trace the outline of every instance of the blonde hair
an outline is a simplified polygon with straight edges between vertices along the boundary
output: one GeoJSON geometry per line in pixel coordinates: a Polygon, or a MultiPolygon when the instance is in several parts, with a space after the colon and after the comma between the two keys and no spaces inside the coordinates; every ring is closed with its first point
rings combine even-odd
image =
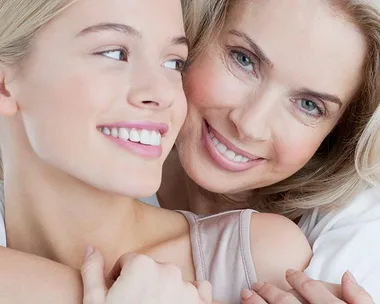
{"type": "MultiPolygon", "coordinates": [[[[39,29],[60,13],[76,0],[0,0],[0,63],[8,65],[21,65],[23,60],[31,49],[33,39],[39,29]]],[[[0,180],[3,176],[2,167],[0,163],[0,180]]]]}
{"type": "MultiPolygon", "coordinates": [[[[363,176],[373,176],[373,168],[364,170],[375,157],[369,156],[371,148],[363,149],[363,142],[377,142],[377,137],[373,133],[374,125],[379,123],[380,115],[378,111],[363,134],[364,129],[380,100],[380,5],[378,0],[330,0],[334,7],[342,11],[361,31],[367,42],[368,49],[363,74],[363,83],[339,122],[334,129],[326,138],[319,149],[306,166],[294,175],[283,181],[267,187],[251,191],[248,200],[248,206],[263,212],[270,212],[282,214],[292,219],[299,217],[307,210],[317,207],[327,211],[349,202],[366,184],[361,177],[358,172],[363,176]],[[355,167],[355,153],[357,146],[361,161],[357,162],[358,171],[355,167]]],[[[216,39],[222,27],[227,16],[229,7],[238,1],[220,0],[183,0],[185,24],[193,49],[192,59],[196,58],[205,49],[212,39],[216,39]]],[[[237,202],[237,196],[229,195],[221,195],[230,202],[237,202]]],[[[243,199],[247,201],[245,194],[243,199]]]]}
{"type": "Polygon", "coordinates": [[[380,106],[379,106],[370,120],[365,129],[359,141],[358,146],[356,153],[356,166],[357,170],[361,177],[365,180],[371,185],[375,187],[380,188],[380,106]]]}

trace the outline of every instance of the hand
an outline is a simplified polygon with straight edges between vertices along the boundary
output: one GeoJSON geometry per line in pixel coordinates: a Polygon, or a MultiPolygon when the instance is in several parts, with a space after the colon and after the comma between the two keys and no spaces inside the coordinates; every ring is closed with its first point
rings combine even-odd
{"type": "Polygon", "coordinates": [[[125,254],[118,260],[110,274],[110,279],[115,280],[110,289],[106,287],[104,275],[104,261],[102,256],[99,251],[94,250],[85,260],[81,270],[84,288],[83,304],[119,304],[123,303],[146,304],[208,304],[212,303],[212,293],[210,283],[206,282],[189,283],[183,281],[181,272],[179,268],[171,264],[166,264],[158,263],[146,256],[134,254],[125,254]]]}
{"type": "Polygon", "coordinates": [[[291,292],[286,292],[270,284],[265,284],[259,283],[254,285],[254,291],[250,291],[246,290],[242,291],[242,299],[241,304],[262,304],[266,303],[273,304],[279,303],[284,304],[297,304],[306,303],[315,304],[319,303],[352,304],[374,304],[374,302],[369,294],[362,287],[358,285],[352,274],[346,272],[342,278],[341,287],[341,298],[335,294],[336,290],[332,284],[328,287],[320,281],[316,281],[309,278],[302,272],[296,271],[288,271],[286,278],[288,282],[295,290],[291,292]]]}

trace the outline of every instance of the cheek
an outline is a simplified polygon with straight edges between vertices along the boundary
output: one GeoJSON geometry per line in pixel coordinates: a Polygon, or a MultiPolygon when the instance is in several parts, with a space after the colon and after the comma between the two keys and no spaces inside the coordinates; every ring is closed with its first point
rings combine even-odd
{"type": "Polygon", "coordinates": [[[223,106],[223,102],[231,95],[233,87],[234,89],[233,77],[226,69],[222,63],[215,58],[207,58],[203,59],[200,59],[191,66],[186,74],[184,81],[184,89],[189,103],[198,109],[211,107],[210,108],[223,106]]]}
{"type": "Polygon", "coordinates": [[[66,119],[70,118],[71,122],[76,117],[89,117],[106,109],[116,92],[103,84],[108,82],[100,77],[92,77],[90,73],[86,73],[79,71],[65,71],[54,77],[46,77],[47,74],[27,79],[23,86],[23,93],[19,100],[22,112],[26,115],[32,117],[40,116],[39,118],[51,120],[53,117],[57,118],[61,117],[66,119]]]}
{"type": "Polygon", "coordinates": [[[91,73],[84,73],[79,70],[77,71],[66,71],[59,74],[57,72],[53,77],[49,77],[48,71],[38,74],[32,78],[25,79],[22,85],[22,90],[17,98],[20,106],[20,110],[24,123],[25,129],[31,144],[36,152],[42,157],[49,157],[48,154],[55,154],[57,149],[63,152],[77,144],[80,144],[90,140],[89,135],[94,133],[92,129],[96,130],[97,118],[101,112],[105,112],[109,106],[115,93],[108,87],[103,84],[103,79],[99,78],[93,77],[91,73]],[[59,140],[50,140],[53,138],[59,138],[59,140]]]}
{"type": "Polygon", "coordinates": [[[311,159],[318,149],[326,135],[318,132],[287,132],[286,136],[284,136],[280,139],[276,140],[276,156],[277,160],[276,164],[278,167],[276,171],[289,171],[290,174],[292,174],[299,170],[311,159]]]}

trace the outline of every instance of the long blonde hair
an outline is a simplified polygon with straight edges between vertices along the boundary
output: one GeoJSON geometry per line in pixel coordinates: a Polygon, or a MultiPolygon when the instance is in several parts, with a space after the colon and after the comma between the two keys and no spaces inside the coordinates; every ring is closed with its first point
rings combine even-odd
{"type": "Polygon", "coordinates": [[[379,106],[367,125],[359,141],[358,146],[356,153],[356,167],[361,177],[365,180],[371,185],[380,189],[380,106],[379,106]]]}
{"type": "MultiPolygon", "coordinates": [[[[46,24],[70,5],[77,0],[0,0],[0,64],[13,65],[21,65],[24,59],[32,47],[32,42],[34,37],[40,28],[46,24]]],[[[0,180],[3,176],[2,167],[0,163],[0,180]]]]}
{"type": "MultiPolygon", "coordinates": [[[[362,157],[371,154],[369,150],[374,149],[366,145],[365,152],[361,152],[364,148],[364,142],[372,142],[378,139],[373,133],[375,123],[379,125],[380,114],[373,118],[363,133],[365,127],[380,101],[380,5],[379,0],[330,0],[336,9],[341,10],[361,31],[367,42],[368,50],[363,73],[363,83],[339,122],[334,129],[326,138],[317,152],[304,168],[286,180],[264,188],[253,190],[248,199],[248,206],[260,211],[278,213],[293,219],[299,217],[307,210],[317,207],[327,211],[349,202],[355,194],[367,186],[359,174],[369,176],[369,172],[364,170],[365,166],[374,156],[362,157]],[[355,165],[355,153],[357,146],[361,160],[357,164],[357,171],[355,165]],[[359,141],[362,134],[363,138],[359,141]]],[[[183,0],[185,24],[193,49],[192,60],[196,59],[213,39],[217,37],[222,28],[230,7],[238,1],[220,0],[183,0]]],[[[221,195],[231,202],[237,202],[237,196],[227,195],[221,195]]],[[[371,167],[371,176],[373,176],[373,167],[371,167]]],[[[241,207],[241,201],[237,206],[241,207]]]]}

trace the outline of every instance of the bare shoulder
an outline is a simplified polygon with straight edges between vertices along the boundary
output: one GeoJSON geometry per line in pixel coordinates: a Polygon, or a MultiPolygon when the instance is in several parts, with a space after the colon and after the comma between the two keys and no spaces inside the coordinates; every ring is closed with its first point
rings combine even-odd
{"type": "Polygon", "coordinates": [[[290,220],[282,216],[274,214],[256,213],[251,215],[251,225],[250,234],[252,258],[255,265],[258,280],[262,282],[269,282],[286,289],[290,288],[285,279],[285,273],[287,269],[304,270],[309,263],[311,256],[311,249],[306,238],[297,225],[290,220]]]}

